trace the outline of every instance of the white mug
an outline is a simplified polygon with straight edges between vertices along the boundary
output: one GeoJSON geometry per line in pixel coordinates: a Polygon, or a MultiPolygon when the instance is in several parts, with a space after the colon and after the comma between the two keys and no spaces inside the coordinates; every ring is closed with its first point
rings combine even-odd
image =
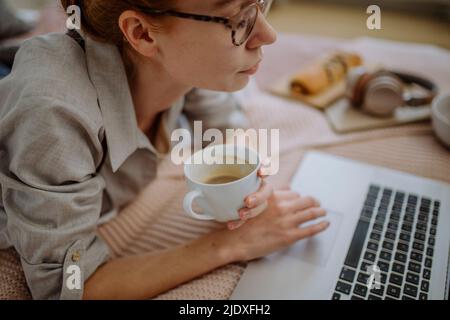
{"type": "Polygon", "coordinates": [[[260,167],[261,161],[257,152],[244,146],[228,144],[223,144],[208,147],[193,154],[184,164],[184,172],[189,190],[184,199],[183,206],[187,214],[196,219],[205,220],[216,220],[220,222],[226,222],[240,219],[238,212],[241,208],[245,206],[244,199],[249,195],[255,192],[259,189],[261,182],[257,172],[260,167]],[[231,175],[239,178],[231,182],[219,183],[207,183],[212,179],[222,175],[231,175]],[[195,212],[193,208],[193,201],[204,211],[201,213],[195,212]]]}
{"type": "Polygon", "coordinates": [[[448,93],[438,97],[433,101],[432,108],[432,125],[435,133],[438,138],[450,149],[450,93],[448,93]]]}

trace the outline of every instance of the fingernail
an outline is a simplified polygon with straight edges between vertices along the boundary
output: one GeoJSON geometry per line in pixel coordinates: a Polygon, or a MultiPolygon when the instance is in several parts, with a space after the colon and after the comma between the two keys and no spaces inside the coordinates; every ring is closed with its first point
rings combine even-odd
{"type": "Polygon", "coordinates": [[[252,196],[248,198],[247,202],[247,206],[250,207],[254,206],[255,202],[256,202],[256,198],[253,196],[252,196]]]}
{"type": "Polygon", "coordinates": [[[246,218],[248,214],[249,210],[243,209],[242,208],[239,212],[239,216],[241,220],[246,219],[246,218]]]}
{"type": "Polygon", "coordinates": [[[228,229],[230,230],[234,230],[236,226],[236,224],[232,222],[229,222],[228,225],[228,229]]]}

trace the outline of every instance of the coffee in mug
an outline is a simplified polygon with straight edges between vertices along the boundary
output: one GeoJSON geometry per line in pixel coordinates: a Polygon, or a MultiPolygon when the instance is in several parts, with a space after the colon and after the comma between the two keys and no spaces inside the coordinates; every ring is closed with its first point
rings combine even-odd
{"type": "Polygon", "coordinates": [[[260,159],[257,152],[244,146],[230,145],[216,145],[201,150],[191,156],[185,164],[185,175],[190,192],[185,197],[183,205],[186,212],[193,218],[204,220],[216,220],[221,222],[225,222],[239,219],[238,210],[245,206],[244,201],[245,197],[259,189],[261,181],[257,174],[260,164],[260,159]],[[194,201],[202,209],[202,213],[194,211],[192,207],[194,201]]]}

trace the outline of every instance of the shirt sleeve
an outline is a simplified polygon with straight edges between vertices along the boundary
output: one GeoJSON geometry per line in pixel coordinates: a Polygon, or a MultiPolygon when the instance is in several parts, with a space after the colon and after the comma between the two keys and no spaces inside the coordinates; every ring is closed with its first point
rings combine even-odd
{"type": "Polygon", "coordinates": [[[84,283],[100,265],[109,259],[109,248],[96,233],[97,222],[100,216],[102,196],[105,185],[103,178],[97,174],[96,168],[101,162],[103,150],[93,123],[88,117],[73,110],[55,105],[54,99],[46,101],[39,96],[39,101],[50,106],[44,107],[33,105],[25,110],[13,111],[0,121],[1,130],[0,139],[0,179],[3,205],[7,216],[7,238],[19,253],[28,286],[34,299],[81,299],[83,295],[84,283]]]}
{"type": "Polygon", "coordinates": [[[183,110],[186,116],[191,123],[194,121],[202,121],[202,127],[203,131],[211,128],[215,128],[223,131],[227,129],[248,128],[249,123],[241,104],[234,94],[230,93],[205,90],[203,89],[194,89],[186,95],[185,105],[183,110]]]}

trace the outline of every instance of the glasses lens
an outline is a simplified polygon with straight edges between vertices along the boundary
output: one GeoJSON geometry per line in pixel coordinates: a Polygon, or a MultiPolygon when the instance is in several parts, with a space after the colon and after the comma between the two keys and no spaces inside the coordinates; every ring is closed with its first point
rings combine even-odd
{"type": "Polygon", "coordinates": [[[264,3],[263,12],[264,16],[267,16],[268,12],[269,12],[273,2],[273,0],[265,0],[264,3]]]}
{"type": "Polygon", "coordinates": [[[258,6],[253,5],[248,7],[242,11],[236,20],[235,33],[235,40],[238,45],[242,45],[246,41],[250,35],[256,22],[258,11],[258,6]]]}

